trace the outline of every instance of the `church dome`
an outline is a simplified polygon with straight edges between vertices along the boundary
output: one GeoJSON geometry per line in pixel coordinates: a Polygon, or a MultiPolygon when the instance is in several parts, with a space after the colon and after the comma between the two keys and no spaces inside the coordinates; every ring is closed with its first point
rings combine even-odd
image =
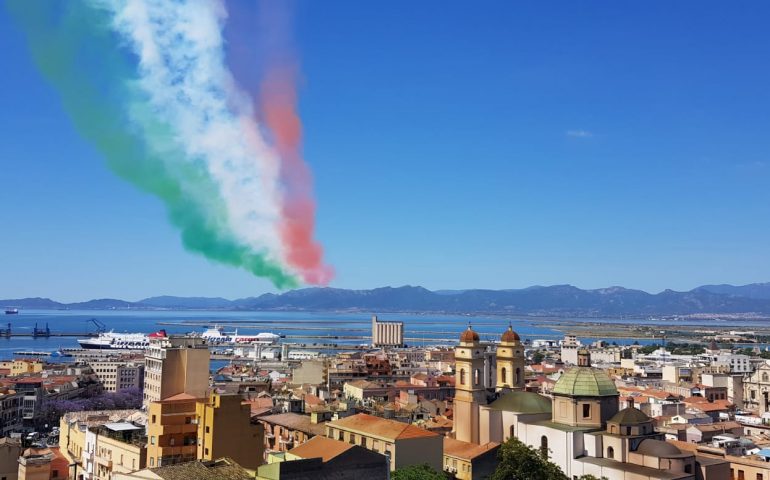
{"type": "Polygon", "coordinates": [[[608,423],[614,423],[623,426],[630,426],[639,425],[651,422],[651,418],[640,410],[634,407],[628,407],[615,414],[612,418],[608,420],[608,423]]]}
{"type": "Polygon", "coordinates": [[[573,367],[562,375],[556,383],[552,391],[553,394],[575,397],[594,397],[615,396],[620,395],[613,381],[608,377],[606,373],[600,370],[588,367],[573,367]]]}
{"type": "Polygon", "coordinates": [[[509,412],[531,414],[548,413],[552,413],[552,402],[549,398],[533,392],[519,391],[514,391],[505,394],[490,404],[490,408],[497,410],[509,412]]]}
{"type": "Polygon", "coordinates": [[[479,335],[472,329],[470,324],[467,329],[460,335],[460,342],[465,343],[474,343],[480,341],[479,335]]]}
{"type": "Polygon", "coordinates": [[[520,341],[520,336],[516,332],[512,330],[512,326],[510,324],[508,328],[503,334],[502,333],[501,342],[512,343],[520,341]]]}
{"type": "Polygon", "coordinates": [[[692,453],[683,453],[679,448],[672,444],[665,441],[653,439],[646,439],[641,441],[635,453],[637,453],[658,458],[675,458],[692,456],[692,453]]]}

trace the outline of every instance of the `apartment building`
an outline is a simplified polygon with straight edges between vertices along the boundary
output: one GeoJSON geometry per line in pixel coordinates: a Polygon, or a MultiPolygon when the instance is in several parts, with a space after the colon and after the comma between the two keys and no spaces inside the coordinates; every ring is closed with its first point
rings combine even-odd
{"type": "Polygon", "coordinates": [[[381,454],[389,454],[391,461],[391,470],[412,465],[426,464],[438,471],[442,471],[443,436],[405,423],[381,418],[365,414],[358,414],[338,420],[326,424],[326,437],[356,445],[381,454]]]}
{"type": "Polygon", "coordinates": [[[20,431],[22,429],[23,409],[23,394],[19,393],[7,387],[2,387],[0,390],[0,436],[7,437],[12,432],[20,431]]]}
{"type": "Polygon", "coordinates": [[[147,466],[151,468],[195,460],[197,456],[197,437],[198,427],[196,419],[196,411],[198,398],[186,393],[181,393],[159,401],[149,403],[148,412],[147,435],[148,439],[147,452],[147,466]]]}
{"type": "Polygon", "coordinates": [[[145,355],[144,378],[144,402],[145,408],[151,403],[184,393],[188,394],[195,398],[204,398],[209,384],[209,366],[210,356],[208,347],[203,339],[196,337],[177,337],[151,338],[149,347],[145,355]]]}
{"type": "Polygon", "coordinates": [[[107,424],[88,427],[85,433],[85,448],[82,454],[82,468],[79,473],[83,480],[109,480],[117,473],[129,473],[145,467],[147,452],[144,428],[130,422],[112,422],[107,424]]]}
{"type": "Polygon", "coordinates": [[[127,361],[119,359],[108,359],[106,360],[89,362],[90,366],[102,384],[105,391],[114,392],[131,388],[135,388],[142,389],[144,382],[144,361],[127,361]]]}
{"type": "Polygon", "coordinates": [[[207,461],[228,457],[247,468],[255,469],[263,463],[264,449],[263,444],[264,430],[262,425],[251,423],[250,405],[243,402],[240,394],[225,394],[213,393],[207,398],[196,398],[186,393],[182,393],[160,401],[150,403],[148,412],[147,433],[147,466],[152,468],[170,465],[194,460],[207,461]]]}
{"type": "Polygon", "coordinates": [[[243,402],[241,395],[237,394],[224,394],[212,393],[207,401],[199,401],[196,406],[196,415],[198,426],[198,432],[197,459],[202,460],[213,460],[225,457],[231,458],[237,463],[245,468],[254,470],[263,463],[264,451],[264,428],[262,424],[251,422],[251,405],[243,402]]]}

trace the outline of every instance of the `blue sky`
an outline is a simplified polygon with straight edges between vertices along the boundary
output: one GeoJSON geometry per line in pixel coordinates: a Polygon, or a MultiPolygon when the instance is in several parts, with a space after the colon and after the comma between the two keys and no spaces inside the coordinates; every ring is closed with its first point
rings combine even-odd
{"type": "MultiPolygon", "coordinates": [[[[301,94],[305,155],[314,170],[319,207],[317,232],[338,275],[332,286],[358,288],[408,284],[437,288],[515,288],[538,284],[570,283],[585,288],[620,285],[654,291],[691,288],[705,283],[770,281],[770,89],[770,4],[743,2],[739,11],[722,2],[527,2],[489,2],[470,10],[467,2],[298,2],[297,6],[296,32],[304,79],[301,94]]],[[[0,91],[2,186],[0,190],[0,298],[40,295],[67,301],[109,296],[133,299],[159,294],[241,297],[273,290],[267,282],[185,252],[159,203],[112,175],[92,147],[75,133],[54,92],[33,68],[20,31],[0,8],[0,42],[4,51],[0,91]]]]}

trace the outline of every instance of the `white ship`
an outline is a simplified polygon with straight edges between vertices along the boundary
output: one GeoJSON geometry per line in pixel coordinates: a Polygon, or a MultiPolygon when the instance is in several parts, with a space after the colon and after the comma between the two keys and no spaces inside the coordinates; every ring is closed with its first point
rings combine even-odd
{"type": "Polygon", "coordinates": [[[210,344],[250,344],[254,343],[273,344],[278,343],[281,337],[276,334],[264,332],[253,335],[239,335],[237,331],[229,332],[225,332],[222,327],[216,325],[209,328],[199,335],[210,344]]]}
{"type": "Polygon", "coordinates": [[[167,336],[164,329],[148,335],[140,333],[116,333],[112,331],[100,333],[97,337],[77,340],[81,347],[85,349],[125,350],[141,350],[149,348],[149,338],[158,338],[167,336]]]}

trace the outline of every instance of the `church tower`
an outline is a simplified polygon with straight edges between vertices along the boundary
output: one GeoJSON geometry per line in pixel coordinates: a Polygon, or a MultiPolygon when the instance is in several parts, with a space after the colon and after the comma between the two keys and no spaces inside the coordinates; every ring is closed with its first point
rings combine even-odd
{"type": "Polygon", "coordinates": [[[497,348],[496,354],[497,360],[497,391],[503,393],[518,390],[523,390],[525,386],[525,362],[524,349],[519,336],[509,324],[508,329],[502,334],[500,343],[497,348]]]}
{"type": "Polygon", "coordinates": [[[455,350],[455,368],[456,372],[454,410],[454,425],[455,439],[478,444],[479,440],[479,405],[487,405],[487,393],[484,387],[483,377],[484,371],[484,349],[480,343],[479,336],[470,326],[461,335],[459,344],[455,350]]]}

